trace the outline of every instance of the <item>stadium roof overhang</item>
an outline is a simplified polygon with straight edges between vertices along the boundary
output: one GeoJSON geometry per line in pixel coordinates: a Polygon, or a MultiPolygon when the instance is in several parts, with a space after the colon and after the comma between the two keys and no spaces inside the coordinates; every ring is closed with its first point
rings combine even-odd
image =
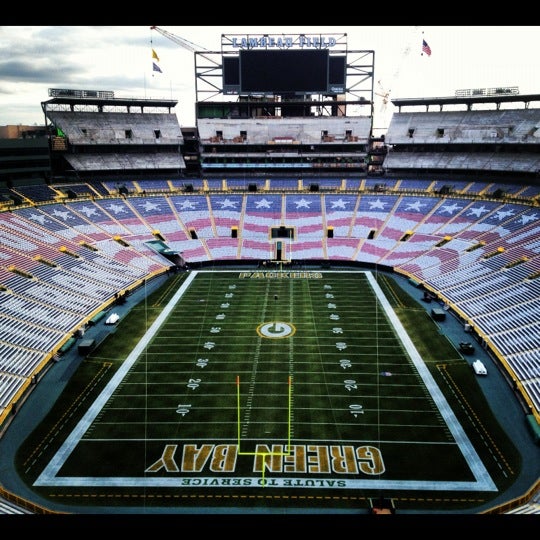
{"type": "Polygon", "coordinates": [[[162,99],[148,99],[126,98],[93,98],[71,97],[55,97],[46,101],[42,102],[42,110],[46,113],[47,110],[52,110],[64,107],[69,107],[73,109],[77,106],[84,107],[91,106],[99,110],[101,110],[112,107],[125,107],[128,112],[132,109],[137,109],[141,111],[151,108],[166,108],[170,111],[178,104],[178,100],[162,99]]]}
{"type": "Polygon", "coordinates": [[[495,104],[497,108],[503,103],[519,102],[523,103],[526,109],[532,101],[540,101],[540,94],[516,94],[506,95],[461,96],[421,98],[400,98],[391,100],[392,104],[400,109],[406,106],[441,106],[441,110],[444,105],[466,105],[469,110],[475,105],[480,104],[495,104]]]}

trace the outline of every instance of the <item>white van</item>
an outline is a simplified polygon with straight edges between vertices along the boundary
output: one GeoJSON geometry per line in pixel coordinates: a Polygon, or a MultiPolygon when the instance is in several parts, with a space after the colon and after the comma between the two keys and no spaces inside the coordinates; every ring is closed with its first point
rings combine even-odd
{"type": "Polygon", "coordinates": [[[105,324],[108,325],[112,325],[116,324],[119,320],[119,315],[115,313],[113,313],[106,319],[105,324]]]}
{"type": "Polygon", "coordinates": [[[478,359],[473,362],[472,366],[474,371],[476,375],[487,375],[487,370],[484,364],[478,359]]]}

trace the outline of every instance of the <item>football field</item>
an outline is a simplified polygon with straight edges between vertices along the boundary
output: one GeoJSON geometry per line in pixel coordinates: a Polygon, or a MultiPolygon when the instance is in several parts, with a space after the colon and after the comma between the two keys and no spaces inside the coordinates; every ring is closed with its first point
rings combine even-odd
{"type": "MultiPolygon", "coordinates": [[[[197,505],[221,504],[227,496],[261,498],[269,494],[334,500],[363,499],[384,493],[389,498],[394,493],[484,493],[497,491],[496,485],[453,410],[380,287],[375,273],[355,271],[191,271],[157,317],[147,324],[142,338],[89,406],[35,480],[34,487],[48,492],[68,489],[80,497],[98,493],[143,493],[158,498],[167,492],[197,505]]],[[[102,346],[92,359],[105,365],[118,361],[114,351],[102,346]]],[[[457,352],[448,362],[464,362],[457,352]]]]}

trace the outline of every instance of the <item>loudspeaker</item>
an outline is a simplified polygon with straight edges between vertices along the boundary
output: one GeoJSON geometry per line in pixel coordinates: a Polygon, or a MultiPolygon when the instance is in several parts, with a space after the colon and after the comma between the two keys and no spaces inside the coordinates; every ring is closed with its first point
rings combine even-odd
{"type": "Polygon", "coordinates": [[[334,237],[334,233],[333,229],[327,229],[327,236],[328,238],[332,238],[334,237]]]}
{"type": "Polygon", "coordinates": [[[185,184],[184,187],[184,192],[193,192],[193,185],[191,184],[185,184]]]}
{"type": "Polygon", "coordinates": [[[319,184],[312,184],[314,183],[310,184],[309,191],[312,192],[318,192],[319,190],[319,184]]]}
{"type": "Polygon", "coordinates": [[[237,238],[238,236],[238,230],[236,228],[232,228],[231,231],[231,238],[237,238]]]}
{"type": "Polygon", "coordinates": [[[248,192],[256,192],[257,190],[257,185],[253,183],[249,183],[251,184],[248,184],[248,192]]]}

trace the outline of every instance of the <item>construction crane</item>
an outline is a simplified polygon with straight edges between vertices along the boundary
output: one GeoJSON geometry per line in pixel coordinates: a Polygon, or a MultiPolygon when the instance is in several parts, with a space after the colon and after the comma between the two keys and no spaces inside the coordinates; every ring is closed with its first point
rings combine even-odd
{"type": "Polygon", "coordinates": [[[387,105],[390,98],[390,95],[391,89],[386,90],[383,86],[380,79],[377,81],[378,85],[379,91],[374,93],[378,96],[382,98],[380,112],[383,113],[386,111],[387,105]]]}
{"type": "Polygon", "coordinates": [[[186,49],[192,52],[201,51],[201,50],[208,51],[205,47],[200,46],[186,39],[171,33],[157,26],[151,26],[150,29],[156,31],[162,35],[186,49]]]}
{"type": "Polygon", "coordinates": [[[412,30],[402,52],[401,57],[392,76],[389,87],[385,88],[380,80],[377,81],[379,89],[379,92],[373,92],[378,96],[382,98],[382,102],[380,112],[384,113],[390,100],[390,94],[393,88],[397,83],[400,75],[401,69],[406,59],[410,55],[412,41],[416,38],[419,27],[415,26],[412,30]]]}

